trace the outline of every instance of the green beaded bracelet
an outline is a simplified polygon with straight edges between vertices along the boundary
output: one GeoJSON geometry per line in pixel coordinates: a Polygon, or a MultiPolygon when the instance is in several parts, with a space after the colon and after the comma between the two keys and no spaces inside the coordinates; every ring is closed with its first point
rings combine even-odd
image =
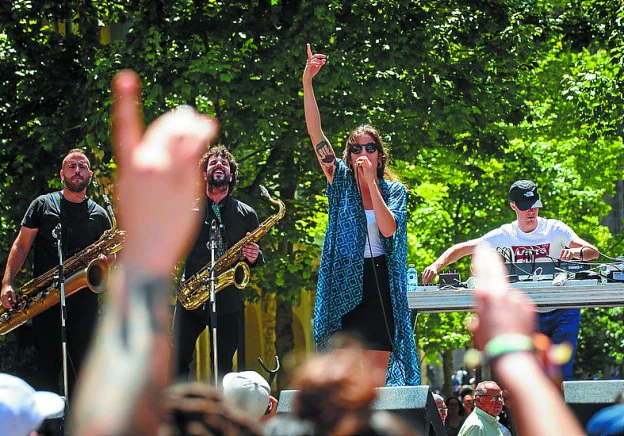
{"type": "Polygon", "coordinates": [[[511,333],[496,336],[485,345],[484,350],[485,363],[489,363],[504,355],[511,353],[533,351],[533,341],[531,337],[521,334],[511,333]]]}

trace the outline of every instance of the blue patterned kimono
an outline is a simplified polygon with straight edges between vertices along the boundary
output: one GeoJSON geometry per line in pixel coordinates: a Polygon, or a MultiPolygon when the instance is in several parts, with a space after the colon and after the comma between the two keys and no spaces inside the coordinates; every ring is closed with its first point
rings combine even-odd
{"type": "MultiPolygon", "coordinates": [[[[363,256],[367,231],[367,222],[361,198],[351,171],[342,160],[337,159],[337,165],[332,184],[328,185],[327,194],[329,202],[328,221],[322,253],[314,312],[314,337],[318,350],[328,349],[330,335],[341,328],[341,320],[344,315],[351,311],[361,302],[363,291],[363,256]]],[[[420,385],[420,370],[410,321],[406,285],[407,247],[407,227],[406,190],[403,184],[396,182],[390,182],[380,179],[379,184],[382,196],[397,222],[397,229],[392,237],[381,237],[386,254],[389,277],[393,316],[395,321],[394,342],[394,350],[391,355],[386,376],[386,385],[391,386],[420,385]]]]}

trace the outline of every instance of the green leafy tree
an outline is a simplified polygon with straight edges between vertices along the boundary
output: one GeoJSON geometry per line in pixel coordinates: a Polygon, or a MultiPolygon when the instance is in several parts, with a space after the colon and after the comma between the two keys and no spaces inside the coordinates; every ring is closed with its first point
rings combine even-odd
{"type": "MultiPolygon", "coordinates": [[[[39,0],[16,0],[0,7],[0,167],[5,175],[0,192],[0,240],[7,249],[0,254],[3,265],[21,218],[33,196],[58,187],[58,161],[68,148],[79,146],[91,152],[99,186],[94,194],[110,190],[115,167],[109,143],[110,80],[120,68],[134,68],[142,78],[146,123],[177,105],[191,105],[221,121],[221,142],[229,146],[241,165],[237,195],[255,207],[262,221],[275,211],[258,200],[258,184],[264,184],[287,204],[287,215],[262,242],[268,264],[254,272],[254,285],[248,296],[256,300],[272,292],[277,296],[276,351],[282,356],[292,349],[291,309],[303,291],[314,291],[325,221],[324,181],[305,131],[300,78],[305,61],[305,43],[329,56],[329,63],[314,82],[326,133],[338,152],[351,128],[366,122],[377,126],[393,150],[393,165],[409,189],[409,256],[421,271],[449,245],[479,236],[514,217],[505,199],[508,186],[519,177],[537,180],[545,200],[544,214],[570,223],[580,235],[604,248],[614,244],[614,237],[598,222],[608,211],[603,197],[613,193],[613,181],[621,177],[622,145],[622,6],[615,0],[559,2],[427,0],[416,3],[406,0],[349,1],[264,0],[224,2],[147,0],[51,3],[39,0]]],[[[464,314],[419,316],[417,339],[427,361],[437,361],[446,353],[446,381],[450,382],[448,350],[469,345],[471,337],[463,327],[464,314]]],[[[464,278],[469,275],[468,260],[456,265],[464,278]]]]}

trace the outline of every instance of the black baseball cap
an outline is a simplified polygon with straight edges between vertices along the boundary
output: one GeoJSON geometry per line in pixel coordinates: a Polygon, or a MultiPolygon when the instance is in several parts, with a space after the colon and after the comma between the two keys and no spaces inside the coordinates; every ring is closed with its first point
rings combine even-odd
{"type": "Polygon", "coordinates": [[[537,186],[534,182],[527,180],[520,180],[513,183],[510,188],[509,193],[510,200],[514,202],[519,209],[523,211],[533,208],[538,208],[543,206],[540,197],[537,186]]]}

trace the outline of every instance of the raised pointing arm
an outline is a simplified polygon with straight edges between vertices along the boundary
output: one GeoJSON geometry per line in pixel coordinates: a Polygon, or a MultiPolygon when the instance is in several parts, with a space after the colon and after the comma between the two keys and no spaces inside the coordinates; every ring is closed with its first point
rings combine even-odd
{"type": "Polygon", "coordinates": [[[332,183],[336,165],[335,158],[335,153],[329,141],[325,136],[322,130],[321,123],[320,114],[314,93],[312,81],[325,64],[327,60],[327,56],[322,54],[312,54],[311,46],[308,42],[307,47],[307,60],[302,79],[303,85],[304,103],[304,107],[307,130],[312,142],[313,147],[320,165],[329,183],[332,183]]]}

